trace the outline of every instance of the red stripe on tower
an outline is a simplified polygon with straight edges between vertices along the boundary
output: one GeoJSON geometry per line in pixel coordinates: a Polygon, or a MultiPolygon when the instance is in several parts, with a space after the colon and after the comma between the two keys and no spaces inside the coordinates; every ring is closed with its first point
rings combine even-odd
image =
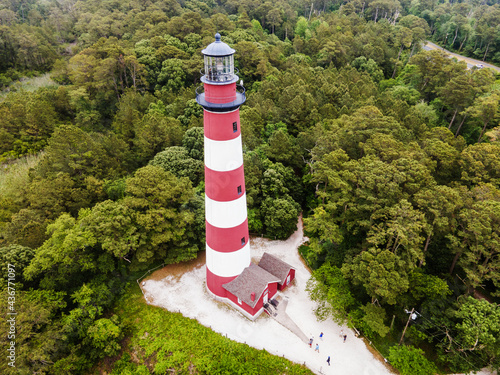
{"type": "Polygon", "coordinates": [[[220,35],[216,33],[216,40],[201,52],[204,54],[204,74],[201,80],[204,84],[203,91],[197,90],[197,102],[204,107],[205,200],[206,222],[206,284],[209,291],[219,298],[226,298],[226,291],[222,285],[235,279],[250,263],[250,248],[248,238],[248,226],[240,124],[239,107],[245,100],[244,87],[235,85],[239,79],[234,70],[234,50],[220,40],[220,35]]]}
{"type": "Polygon", "coordinates": [[[204,128],[205,136],[213,140],[228,140],[236,138],[240,136],[240,126],[239,109],[233,111],[224,113],[217,113],[204,110],[204,128]]]}
{"type": "Polygon", "coordinates": [[[211,199],[218,201],[231,201],[240,198],[245,193],[244,176],[244,169],[242,164],[239,168],[225,172],[215,171],[205,166],[205,194],[211,199]]]}
{"type": "Polygon", "coordinates": [[[229,228],[219,228],[214,226],[207,222],[206,223],[206,244],[212,249],[218,249],[222,252],[233,252],[242,249],[248,242],[248,220],[235,227],[229,228]]]}

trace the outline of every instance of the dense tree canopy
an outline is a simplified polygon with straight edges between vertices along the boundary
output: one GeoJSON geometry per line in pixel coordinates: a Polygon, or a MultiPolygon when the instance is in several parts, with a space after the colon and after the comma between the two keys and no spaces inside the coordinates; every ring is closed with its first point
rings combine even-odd
{"type": "MultiPolygon", "coordinates": [[[[194,99],[203,63],[201,52],[217,31],[236,52],[234,61],[245,86],[247,100],[240,110],[249,225],[252,233],[283,240],[295,231],[301,213],[309,241],[299,251],[314,272],[307,288],[318,305],[318,317],[352,324],[371,340],[397,342],[408,317],[404,310],[413,308],[421,314],[403,339],[406,345],[384,352],[402,373],[415,373],[415,362],[421,374],[436,372],[419,347],[436,352],[432,358],[441,369],[462,372],[500,365],[498,331],[500,194],[499,77],[490,69],[469,68],[438,51],[422,51],[421,44],[427,37],[447,48],[487,61],[500,63],[499,5],[493,1],[438,2],[434,0],[361,2],[357,1],[186,1],[0,0],[0,239],[0,258],[19,267],[19,319],[25,327],[18,340],[21,353],[33,353],[32,357],[20,356],[17,364],[24,373],[86,374],[98,359],[119,354],[127,329],[113,311],[114,302],[136,271],[195,258],[204,247],[203,111],[194,99]]],[[[200,364],[199,372],[212,365],[200,364]]],[[[0,283],[5,293],[3,274],[0,283]]]]}

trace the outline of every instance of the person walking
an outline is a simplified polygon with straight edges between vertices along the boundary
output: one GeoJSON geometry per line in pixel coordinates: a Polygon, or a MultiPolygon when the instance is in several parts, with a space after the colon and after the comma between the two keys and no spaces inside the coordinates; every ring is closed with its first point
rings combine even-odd
{"type": "Polygon", "coordinates": [[[309,345],[311,349],[312,347],[313,339],[312,337],[309,341],[309,345]]]}
{"type": "Polygon", "coordinates": [[[315,349],[315,352],[316,350],[319,354],[319,345],[317,342],[315,349]]]}
{"type": "Polygon", "coordinates": [[[345,344],[347,336],[345,333],[343,337],[343,341],[345,344]]]}
{"type": "Polygon", "coordinates": [[[329,355],[326,361],[330,367],[330,357],[329,355]]]}
{"type": "Polygon", "coordinates": [[[321,332],[319,336],[322,341],[323,338],[323,332],[321,332]]]}

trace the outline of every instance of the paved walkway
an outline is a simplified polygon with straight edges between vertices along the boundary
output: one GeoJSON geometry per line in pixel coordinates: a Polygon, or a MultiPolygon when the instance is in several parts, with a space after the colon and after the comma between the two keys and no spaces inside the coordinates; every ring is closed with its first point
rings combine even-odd
{"type": "Polygon", "coordinates": [[[277,308],[271,307],[271,311],[275,313],[270,316],[275,320],[293,333],[298,337],[305,343],[309,343],[308,337],[303,333],[295,322],[290,318],[286,312],[286,308],[288,304],[288,297],[281,298],[280,296],[275,299],[279,302],[277,308]]]}

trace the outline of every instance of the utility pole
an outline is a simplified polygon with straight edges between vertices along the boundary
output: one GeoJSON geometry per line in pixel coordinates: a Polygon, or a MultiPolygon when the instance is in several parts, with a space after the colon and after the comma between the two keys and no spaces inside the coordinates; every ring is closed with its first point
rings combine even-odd
{"type": "MultiPolygon", "coordinates": [[[[409,313],[409,317],[406,324],[404,329],[400,340],[399,344],[400,346],[402,342],[406,331],[410,321],[410,319],[412,319],[414,311],[414,308],[412,308],[412,309],[409,313]]],[[[407,313],[409,312],[407,311],[406,311],[407,313]]]]}
{"type": "Polygon", "coordinates": [[[392,331],[393,326],[395,318],[395,315],[393,315],[390,327],[390,331],[392,331]]]}

